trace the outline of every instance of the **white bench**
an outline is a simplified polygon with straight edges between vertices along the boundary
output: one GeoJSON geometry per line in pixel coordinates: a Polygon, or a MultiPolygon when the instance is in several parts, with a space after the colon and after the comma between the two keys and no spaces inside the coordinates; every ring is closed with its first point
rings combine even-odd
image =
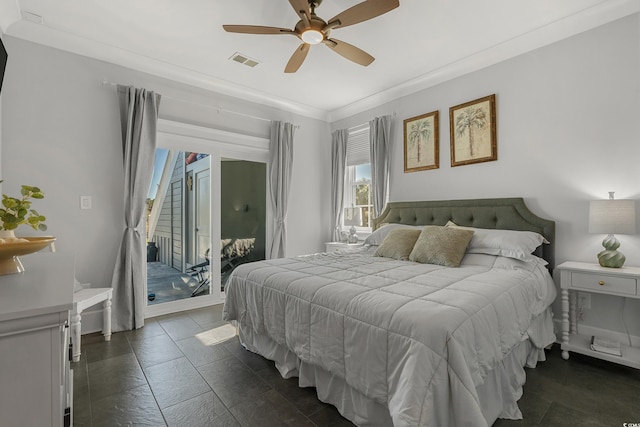
{"type": "Polygon", "coordinates": [[[103,316],[103,327],[102,332],[106,341],[110,341],[111,335],[111,318],[112,288],[85,288],[74,293],[73,302],[73,309],[71,317],[72,356],[74,362],[79,362],[81,353],[81,314],[85,309],[102,302],[104,307],[103,316]]]}

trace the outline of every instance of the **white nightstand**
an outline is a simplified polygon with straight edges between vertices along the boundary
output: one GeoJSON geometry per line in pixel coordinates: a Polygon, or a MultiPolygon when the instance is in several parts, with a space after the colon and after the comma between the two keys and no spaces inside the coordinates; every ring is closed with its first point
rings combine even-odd
{"type": "Polygon", "coordinates": [[[326,242],[325,244],[326,248],[326,252],[331,252],[339,250],[343,250],[361,247],[363,246],[363,242],[353,243],[331,242],[326,242]]]}
{"type": "Polygon", "coordinates": [[[634,267],[612,268],[605,268],[593,263],[566,262],[556,267],[560,274],[562,313],[562,356],[566,361],[569,357],[569,351],[576,352],[616,363],[640,369],[640,348],[621,344],[622,357],[590,350],[591,336],[578,335],[576,324],[575,304],[570,304],[569,297],[569,291],[577,291],[618,296],[629,298],[640,299],[640,268],[634,267]]]}

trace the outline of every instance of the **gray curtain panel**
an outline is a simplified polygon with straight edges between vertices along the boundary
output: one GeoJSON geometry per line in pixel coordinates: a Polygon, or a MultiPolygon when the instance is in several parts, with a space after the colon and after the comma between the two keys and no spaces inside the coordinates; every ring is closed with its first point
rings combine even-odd
{"type": "Polygon", "coordinates": [[[286,237],[285,222],[290,186],[293,158],[293,139],[295,128],[291,123],[284,123],[277,121],[272,121],[271,125],[269,155],[269,169],[270,195],[271,201],[274,211],[274,222],[273,239],[270,246],[269,258],[281,258],[285,256],[286,250],[286,237]]]}
{"type": "Polygon", "coordinates": [[[344,186],[346,167],[346,159],[348,136],[348,129],[335,130],[332,134],[332,185],[331,189],[332,225],[332,241],[340,241],[340,226],[342,221],[343,209],[344,186]]]}
{"type": "Polygon", "coordinates": [[[124,220],[125,228],[116,260],[112,281],[113,292],[112,319],[112,331],[116,332],[141,328],[144,324],[144,311],[146,303],[145,287],[146,279],[146,226],[145,222],[146,200],[152,177],[156,145],[156,130],[160,100],[160,95],[148,90],[118,85],[122,133],[124,177],[124,220]]]}
{"type": "Polygon", "coordinates": [[[389,172],[389,154],[391,146],[391,128],[392,120],[391,116],[377,117],[369,122],[370,130],[370,158],[371,162],[372,198],[374,217],[378,217],[382,212],[386,204],[389,172]]]}

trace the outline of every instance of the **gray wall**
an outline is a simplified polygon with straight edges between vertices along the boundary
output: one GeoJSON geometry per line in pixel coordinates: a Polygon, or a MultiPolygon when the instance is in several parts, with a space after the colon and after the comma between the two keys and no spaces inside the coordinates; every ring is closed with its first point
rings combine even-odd
{"type": "MultiPolygon", "coordinates": [[[[390,182],[390,201],[429,200],[521,196],[538,215],[555,220],[557,228],[556,259],[558,263],[568,260],[595,262],[604,236],[587,234],[588,200],[607,198],[607,191],[615,191],[618,198],[640,199],[640,138],[637,124],[640,117],[640,16],[636,14],[601,27],[380,106],[352,117],[332,123],[332,130],[358,125],[375,116],[396,113],[390,182]],[[497,100],[497,127],[498,161],[455,167],[450,167],[449,134],[449,107],[494,93],[497,100]],[[435,110],[440,110],[440,169],[404,174],[402,120],[435,110]]],[[[592,298],[592,310],[585,312],[585,324],[597,323],[608,329],[623,331],[620,319],[621,298],[592,298]]],[[[618,236],[629,265],[640,266],[640,236],[618,236]]],[[[628,300],[626,314],[627,322],[634,335],[640,335],[640,300],[628,300]]]]}
{"type": "MultiPolygon", "coordinates": [[[[103,80],[155,90],[163,95],[160,108],[160,117],[264,138],[269,138],[269,122],[216,112],[220,108],[274,120],[288,121],[300,126],[295,133],[293,174],[290,205],[287,218],[288,236],[288,256],[320,251],[330,228],[329,212],[325,212],[329,199],[329,177],[323,172],[329,169],[330,151],[325,142],[330,140],[327,123],[206,91],[103,62],[28,42],[8,36],[2,38],[10,55],[2,91],[2,130],[1,165],[4,193],[15,193],[21,184],[38,185],[45,191],[45,199],[33,206],[47,216],[48,233],[57,237],[57,250],[76,254],[76,277],[82,282],[102,287],[110,284],[114,262],[123,227],[123,185],[121,137],[116,87],[101,84],[103,80]],[[90,195],[93,199],[93,210],[79,210],[79,195],[90,195]]],[[[26,235],[32,230],[26,228],[20,232],[26,235]]]]}

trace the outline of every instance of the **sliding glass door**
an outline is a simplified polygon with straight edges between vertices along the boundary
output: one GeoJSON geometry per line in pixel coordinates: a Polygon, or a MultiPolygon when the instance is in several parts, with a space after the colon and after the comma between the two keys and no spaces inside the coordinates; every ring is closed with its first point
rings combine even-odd
{"type": "Polygon", "coordinates": [[[224,141],[230,134],[187,125],[160,121],[154,174],[147,202],[148,209],[147,234],[147,317],[224,302],[224,287],[230,273],[240,264],[264,259],[268,230],[266,171],[268,141],[233,134],[234,139],[249,138],[249,144],[229,144],[224,141]],[[162,132],[163,125],[169,128],[169,132],[162,132]]]}
{"type": "Polygon", "coordinates": [[[148,197],[147,245],[147,297],[148,305],[157,305],[211,295],[210,277],[211,227],[211,156],[207,153],[200,153],[171,149],[159,148],[156,153],[156,158],[153,178],[148,197]]]}

